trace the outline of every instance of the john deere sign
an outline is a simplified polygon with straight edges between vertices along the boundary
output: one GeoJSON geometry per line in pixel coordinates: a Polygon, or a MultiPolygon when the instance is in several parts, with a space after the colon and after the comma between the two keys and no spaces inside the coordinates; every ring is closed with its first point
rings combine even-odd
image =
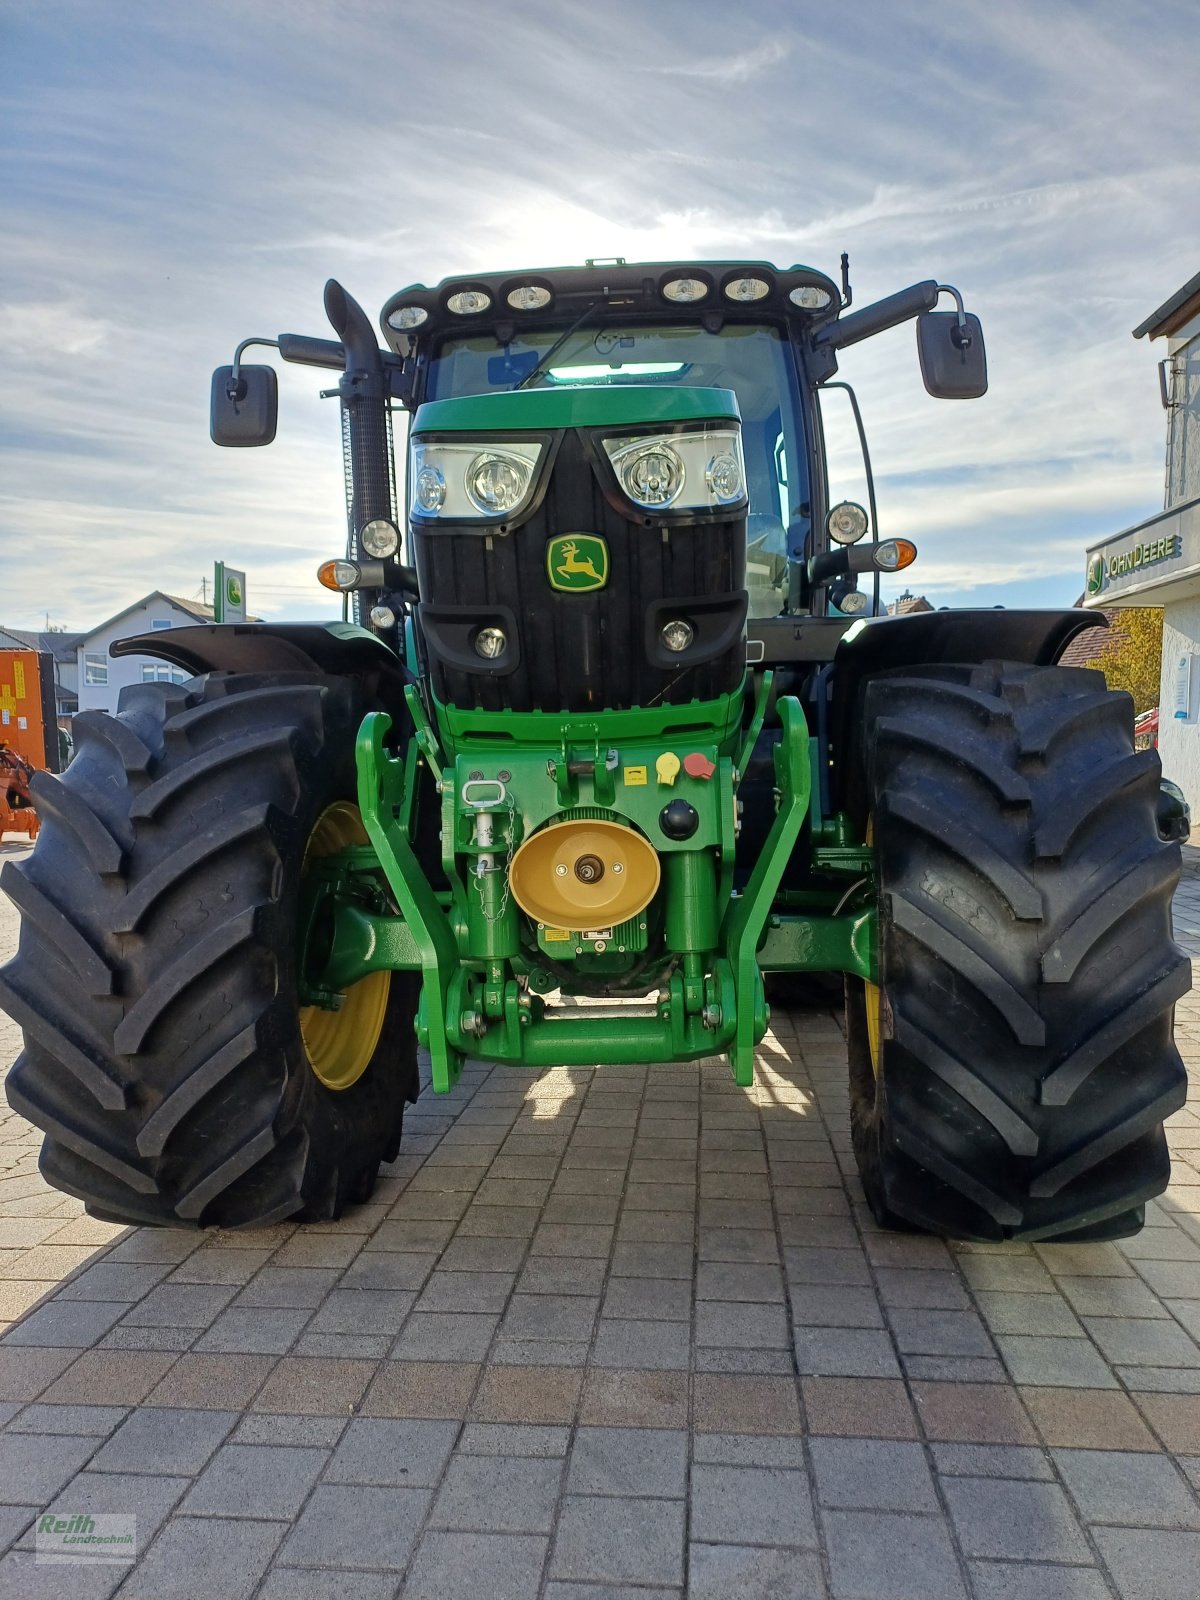
{"type": "Polygon", "coordinates": [[[1094,555],[1089,562],[1088,575],[1088,593],[1099,593],[1104,583],[1181,555],[1182,551],[1182,539],[1178,534],[1140,543],[1107,557],[1100,554],[1094,555]]]}
{"type": "Polygon", "coordinates": [[[1200,585],[1200,500],[1173,508],[1092,547],[1087,554],[1085,604],[1093,607],[1126,604],[1162,604],[1168,587],[1174,596],[1180,584],[1186,584],[1188,596],[1200,585]]]}

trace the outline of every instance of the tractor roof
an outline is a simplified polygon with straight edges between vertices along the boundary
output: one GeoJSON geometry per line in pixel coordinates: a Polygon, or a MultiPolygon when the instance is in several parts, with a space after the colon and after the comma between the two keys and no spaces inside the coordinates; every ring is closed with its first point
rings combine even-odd
{"type": "Polygon", "coordinates": [[[481,326],[501,332],[507,327],[563,326],[597,306],[622,316],[692,321],[711,318],[753,320],[784,315],[817,325],[835,318],[842,304],[837,284],[818,269],[799,264],[784,268],[757,261],[628,263],[620,257],[571,266],[450,277],[434,287],[414,283],[392,295],[381,310],[381,328],[390,347],[400,355],[408,352],[410,337],[456,329],[466,333],[481,326]],[[740,298],[730,286],[753,281],[755,298],[740,298]],[[683,300],[667,292],[681,281],[693,286],[683,300]]]}

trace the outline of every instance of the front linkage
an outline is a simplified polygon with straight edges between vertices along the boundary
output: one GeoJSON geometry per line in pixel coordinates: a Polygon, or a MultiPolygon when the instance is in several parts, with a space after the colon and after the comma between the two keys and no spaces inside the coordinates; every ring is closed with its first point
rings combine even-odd
{"type": "MultiPolygon", "coordinates": [[[[385,746],[392,719],[384,712],[367,716],[357,737],[358,803],[372,848],[355,847],[321,861],[318,891],[308,896],[301,934],[303,992],[311,1003],[336,1009],[343,991],[378,969],[420,971],[423,982],[417,1037],[430,1054],[434,1090],[450,1090],[466,1056],[523,1066],[680,1061],[726,1053],[737,1084],[751,1084],[755,1049],[769,1023],[762,971],[842,971],[873,981],[876,913],[866,847],[846,845],[847,820],[812,816],[814,747],[797,701],[784,696],[776,707],[783,732],[774,756],[778,809],[754,868],[739,892],[732,885],[740,765],[748,754],[740,727],[717,729],[714,743],[680,752],[665,734],[670,712],[637,710],[564,725],[553,743],[443,755],[414,688],[409,704],[423,737],[395,756],[385,746]],[[446,891],[436,892],[414,846],[421,769],[436,771],[446,891]],[[617,995],[659,987],[652,1014],[547,1011],[540,995],[561,985],[617,995]],[[778,901],[779,886],[806,819],[829,887],[808,892],[814,908],[798,913],[778,901]],[[604,883],[580,883],[567,862],[587,870],[644,877],[615,900],[621,920],[565,914],[604,883]],[[560,861],[522,863],[520,847],[548,824],[557,826],[560,861]],[[556,922],[534,919],[538,949],[522,941],[519,895],[561,910],[556,922]],[[643,838],[657,838],[665,892],[654,906],[655,868],[645,871],[643,838]],[[380,872],[396,909],[384,909],[380,872]]],[[[758,695],[765,704],[771,674],[763,674],[758,695]]]]}

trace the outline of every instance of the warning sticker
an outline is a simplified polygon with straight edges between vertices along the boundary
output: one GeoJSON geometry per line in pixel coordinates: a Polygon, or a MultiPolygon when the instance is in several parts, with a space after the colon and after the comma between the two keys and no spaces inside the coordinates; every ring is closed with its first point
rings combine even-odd
{"type": "Polygon", "coordinates": [[[628,766],[623,769],[622,776],[623,783],[627,786],[646,786],[648,779],[648,770],[646,766],[628,766]]]}
{"type": "Polygon", "coordinates": [[[569,930],[564,930],[547,927],[543,929],[543,939],[547,942],[554,942],[569,941],[571,937],[569,930]]]}

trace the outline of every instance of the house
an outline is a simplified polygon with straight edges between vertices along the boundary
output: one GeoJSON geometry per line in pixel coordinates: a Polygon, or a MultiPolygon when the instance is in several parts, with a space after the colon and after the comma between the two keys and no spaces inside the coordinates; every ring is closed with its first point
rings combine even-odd
{"type": "Polygon", "coordinates": [[[923,596],[914,596],[911,592],[906,590],[898,599],[888,604],[886,609],[889,615],[903,615],[924,612],[931,612],[936,608],[923,596]]]}
{"type": "Polygon", "coordinates": [[[189,674],[171,664],[146,656],[110,657],[109,648],[116,641],[139,634],[215,621],[212,606],[155,590],[85,634],[75,635],[78,672],[78,710],[96,709],[116,713],[120,691],[131,684],[146,682],[184,682],[189,674]]]}
{"type": "Polygon", "coordinates": [[[1109,612],[1126,607],[1163,607],[1164,620],[1160,689],[1159,750],[1165,774],[1183,788],[1195,815],[1200,814],[1200,573],[1200,276],[1198,272],[1132,331],[1135,339],[1166,340],[1166,355],[1158,367],[1160,399],[1167,414],[1166,466],[1164,511],[1095,543],[1087,551],[1085,606],[1109,612]]]}

